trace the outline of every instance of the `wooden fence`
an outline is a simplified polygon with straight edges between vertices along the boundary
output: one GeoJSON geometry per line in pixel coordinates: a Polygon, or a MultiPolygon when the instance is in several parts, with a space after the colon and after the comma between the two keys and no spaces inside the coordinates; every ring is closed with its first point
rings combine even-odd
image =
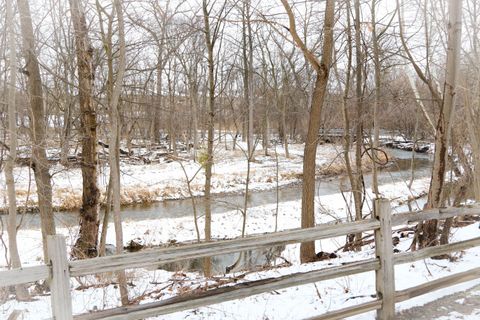
{"type": "Polygon", "coordinates": [[[68,261],[64,236],[51,236],[48,240],[48,248],[51,260],[49,264],[0,272],[0,286],[10,286],[46,279],[50,282],[52,314],[56,320],[73,319],[83,320],[104,319],[139,319],[171,313],[242,298],[258,294],[295,286],[371,271],[375,271],[377,295],[375,300],[324,314],[310,319],[339,319],[366,312],[376,310],[378,319],[393,319],[396,303],[436,290],[480,277],[480,268],[475,268],[465,272],[455,274],[403,290],[395,291],[394,265],[412,262],[429,257],[467,249],[480,245],[480,237],[464,241],[427,248],[413,252],[393,254],[392,235],[392,226],[404,225],[430,219],[445,219],[450,217],[480,214],[480,207],[443,208],[392,215],[389,200],[378,199],[374,201],[374,217],[363,221],[337,224],[325,224],[307,229],[297,229],[237,239],[187,245],[182,247],[151,249],[139,252],[75,261],[68,261]],[[129,269],[150,267],[181,260],[206,257],[249,250],[330,238],[374,230],[376,257],[360,261],[323,269],[248,282],[206,291],[199,294],[178,296],[167,300],[137,305],[133,305],[73,316],[70,278],[99,273],[129,269]]]}

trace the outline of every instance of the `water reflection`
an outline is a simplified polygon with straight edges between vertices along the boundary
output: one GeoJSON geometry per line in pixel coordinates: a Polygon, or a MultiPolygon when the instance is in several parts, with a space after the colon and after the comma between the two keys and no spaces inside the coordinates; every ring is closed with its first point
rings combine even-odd
{"type": "MultiPolygon", "coordinates": [[[[169,200],[148,204],[127,206],[122,209],[122,218],[126,221],[139,221],[192,216],[191,199],[183,199],[181,200],[169,200]]],[[[410,181],[411,152],[389,149],[389,153],[397,159],[393,164],[381,170],[378,176],[380,184],[402,181],[410,181]]],[[[244,196],[241,194],[213,195],[212,214],[222,213],[238,207],[243,207],[244,196]]],[[[253,207],[276,203],[277,199],[277,193],[275,189],[265,191],[251,191],[248,200],[248,206],[253,207]]],[[[331,195],[339,192],[342,178],[338,177],[317,180],[316,195],[331,195]]],[[[415,179],[430,176],[432,161],[430,154],[415,154],[415,179]]],[[[278,202],[292,201],[301,199],[301,184],[282,186],[278,191],[278,202]]],[[[72,227],[78,225],[78,212],[57,212],[55,216],[56,222],[59,227],[72,227]]],[[[39,214],[26,214],[21,225],[23,229],[40,229],[39,214]]],[[[203,212],[205,208],[201,197],[197,199],[198,212],[203,212]]],[[[365,175],[366,187],[371,186],[371,175],[365,175]]],[[[0,216],[4,221],[8,216],[0,216]]]]}

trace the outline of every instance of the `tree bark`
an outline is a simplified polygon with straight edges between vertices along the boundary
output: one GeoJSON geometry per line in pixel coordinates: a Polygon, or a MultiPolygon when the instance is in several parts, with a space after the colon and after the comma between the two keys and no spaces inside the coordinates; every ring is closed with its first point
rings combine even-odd
{"type": "MultiPolygon", "coordinates": [[[[10,1],[6,1],[6,30],[9,54],[6,68],[10,70],[7,89],[8,93],[7,97],[8,111],[9,152],[5,164],[5,180],[7,189],[9,212],[7,228],[8,238],[8,249],[10,257],[10,268],[21,268],[22,266],[18,251],[17,240],[17,211],[15,186],[13,170],[17,153],[17,139],[16,116],[16,78],[17,62],[16,45],[14,27],[15,23],[14,18],[13,3],[10,1]]],[[[24,301],[29,299],[28,291],[24,285],[15,285],[16,299],[20,301],[24,301]]]]}
{"type": "Polygon", "coordinates": [[[96,112],[92,97],[94,74],[92,62],[93,56],[93,49],[90,43],[85,17],[85,13],[80,0],[69,0],[75,36],[75,40],[78,69],[78,82],[82,142],[82,156],[81,167],[83,183],[82,201],[82,205],[80,209],[80,224],[79,237],[76,242],[72,251],[73,256],[80,258],[92,257],[97,256],[97,246],[99,222],[98,220],[99,198],[99,191],[97,185],[97,162],[96,158],[97,130],[96,112]]]}
{"type": "Polygon", "coordinates": [[[379,142],[379,138],[380,122],[378,108],[381,90],[381,73],[379,41],[377,33],[376,12],[377,0],[372,0],[371,6],[372,30],[372,37],[373,51],[374,65],[375,92],[373,108],[374,135],[373,139],[372,162],[373,166],[372,185],[372,191],[378,199],[380,197],[378,181],[378,165],[377,165],[379,142]]]}
{"type": "MultiPolygon", "coordinates": [[[[356,189],[356,181],[353,173],[350,155],[351,142],[350,125],[350,117],[348,111],[348,104],[350,88],[352,64],[353,48],[352,43],[350,11],[351,11],[350,1],[346,3],[347,21],[346,32],[347,38],[347,42],[346,46],[347,50],[347,64],[345,72],[346,78],[343,92],[342,105],[342,116],[344,124],[343,145],[343,155],[347,174],[352,191],[356,189]]],[[[347,242],[344,247],[344,252],[352,249],[354,245],[355,235],[353,234],[347,236],[347,242]]],[[[341,87],[340,76],[336,65],[334,69],[338,82],[338,86],[341,87]]],[[[354,219],[348,204],[346,202],[350,220],[353,221],[354,219]]]]}
{"type": "Polygon", "coordinates": [[[46,137],[46,131],[47,125],[45,117],[42,82],[38,60],[35,51],[34,35],[32,22],[29,5],[27,0],[17,0],[18,12],[19,10],[23,42],[23,50],[26,62],[27,83],[30,101],[30,134],[32,145],[32,151],[33,169],[37,188],[38,204],[41,219],[42,239],[44,256],[44,260],[48,262],[47,239],[47,235],[55,235],[56,232],[53,214],[52,201],[52,192],[51,177],[49,171],[49,165],[46,153],[47,144],[46,137]]]}
{"type": "MultiPolygon", "coordinates": [[[[456,94],[456,88],[461,45],[462,11],[462,0],[449,0],[449,7],[448,37],[447,50],[447,62],[446,77],[444,85],[444,93],[439,117],[436,128],[434,161],[427,203],[427,208],[435,208],[442,205],[442,195],[445,178],[450,133],[452,120],[454,113],[456,94]]],[[[433,246],[438,244],[438,220],[428,220],[423,225],[423,236],[419,247],[433,246]]]]}
{"type": "MultiPolygon", "coordinates": [[[[319,61],[305,45],[296,32],[295,18],[287,0],[282,0],[282,4],[287,12],[289,20],[289,30],[296,44],[302,51],[306,58],[315,70],[317,76],[311,102],[307,134],[304,151],[303,172],[302,203],[301,228],[307,228],[315,226],[315,213],[314,206],[315,184],[316,154],[318,142],[318,135],[321,123],[321,114],[324,100],[327,90],[327,86],[331,62],[333,47],[333,30],[335,14],[335,0],[327,0],[325,12],[324,37],[321,62],[319,61]]],[[[303,263],[315,260],[316,254],[314,241],[301,244],[300,255],[301,262],[303,263]]]]}
{"type": "Polygon", "coordinates": [[[250,19],[250,0],[245,0],[242,9],[242,17],[243,15],[242,24],[243,33],[242,41],[243,63],[244,71],[243,75],[244,81],[244,99],[246,104],[247,114],[247,125],[246,127],[247,135],[248,160],[253,160],[254,156],[254,142],[253,97],[253,48],[252,33],[250,19]]]}
{"type": "MultiPolygon", "coordinates": [[[[355,68],[355,75],[356,112],[355,143],[355,170],[353,174],[355,182],[352,186],[352,190],[354,199],[355,211],[355,218],[357,222],[363,219],[363,194],[364,180],[362,166],[363,129],[364,106],[363,105],[363,81],[362,77],[363,69],[363,57],[361,37],[360,10],[360,0],[355,0],[354,4],[355,18],[354,24],[355,30],[354,38],[355,44],[355,55],[356,59],[355,68]]],[[[362,232],[355,235],[355,249],[360,250],[362,236],[362,232]]]]}
{"type": "MultiPolygon", "coordinates": [[[[208,103],[207,132],[207,158],[204,165],[205,169],[205,183],[204,187],[205,205],[205,241],[211,241],[211,184],[213,160],[214,127],[215,107],[215,92],[214,57],[213,53],[214,45],[212,38],[210,27],[210,18],[206,0],[203,0],[202,4],[205,32],[205,38],[207,50],[208,76],[208,103]]],[[[204,258],[204,273],[206,277],[210,277],[212,273],[211,266],[211,261],[210,257],[204,258]]]]}
{"type": "Polygon", "coordinates": [[[160,143],[160,137],[161,139],[160,130],[160,123],[162,110],[163,106],[162,79],[163,67],[164,63],[162,59],[163,50],[161,45],[159,49],[159,54],[160,58],[158,59],[156,73],[157,76],[156,93],[154,111],[153,117],[152,134],[155,143],[160,143]]]}

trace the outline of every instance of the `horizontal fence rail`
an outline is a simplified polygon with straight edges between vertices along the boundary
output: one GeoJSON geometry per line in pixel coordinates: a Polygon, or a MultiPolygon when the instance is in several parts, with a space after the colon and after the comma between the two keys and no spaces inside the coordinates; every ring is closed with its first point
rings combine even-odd
{"type": "Polygon", "coordinates": [[[480,278],[480,268],[474,268],[469,270],[448,276],[437,279],[429,282],[396,292],[396,301],[400,302],[437,290],[468,281],[474,280],[480,278]]]}
{"type": "Polygon", "coordinates": [[[0,287],[4,287],[33,282],[44,280],[50,277],[50,267],[46,265],[42,265],[40,266],[36,266],[19,268],[0,272],[0,287]]]}
{"type": "Polygon", "coordinates": [[[374,218],[356,222],[323,224],[312,228],[287,230],[275,233],[256,235],[243,238],[191,244],[173,247],[150,249],[139,252],[68,262],[64,236],[49,236],[48,246],[51,259],[51,265],[34,266],[0,272],[0,286],[10,286],[48,279],[51,289],[52,309],[55,319],[77,319],[82,320],[105,319],[141,319],[146,317],[171,313],[242,298],[262,293],[365,272],[375,271],[377,298],[371,301],[327,313],[310,319],[339,319],[366,312],[376,310],[378,319],[391,319],[394,314],[394,304],[436,290],[480,277],[480,267],[403,290],[395,291],[393,265],[413,262],[430,257],[468,249],[480,245],[480,237],[455,243],[426,248],[416,251],[393,254],[392,237],[392,226],[405,225],[432,219],[444,219],[457,216],[480,215],[480,209],[478,205],[453,208],[430,209],[419,212],[409,212],[391,215],[389,201],[377,198],[374,202],[374,218]],[[70,277],[84,276],[90,274],[156,266],[182,260],[212,256],[337,237],[366,231],[375,231],[375,258],[307,272],[296,273],[278,277],[240,283],[232,286],[218,288],[200,293],[188,294],[157,302],[116,308],[72,317],[70,277]]]}
{"type": "Polygon", "coordinates": [[[436,208],[423,210],[419,212],[408,212],[397,214],[392,215],[392,225],[394,226],[410,224],[422,221],[431,220],[433,219],[437,220],[441,220],[458,216],[476,215],[480,215],[480,205],[477,204],[475,205],[460,207],[436,208]]]}
{"type": "Polygon", "coordinates": [[[296,229],[261,235],[235,239],[200,243],[183,246],[155,249],[148,249],[141,252],[74,261],[70,263],[71,276],[80,276],[95,273],[100,269],[104,272],[116,271],[128,268],[136,268],[156,266],[161,264],[191,259],[244,251],[275,246],[317,240],[331,238],[345,235],[351,233],[363,232],[378,228],[380,224],[375,218],[358,222],[354,222],[338,224],[328,224],[306,229],[296,229]]]}
{"type": "Polygon", "coordinates": [[[306,284],[375,270],[381,267],[377,259],[369,259],[367,261],[306,272],[287,275],[276,278],[270,278],[242,283],[236,285],[207,291],[200,294],[188,295],[189,294],[163,301],[133,306],[122,307],[74,317],[74,319],[82,320],[105,319],[113,320],[114,319],[138,319],[192,309],[197,307],[239,299],[258,294],[306,284]]]}

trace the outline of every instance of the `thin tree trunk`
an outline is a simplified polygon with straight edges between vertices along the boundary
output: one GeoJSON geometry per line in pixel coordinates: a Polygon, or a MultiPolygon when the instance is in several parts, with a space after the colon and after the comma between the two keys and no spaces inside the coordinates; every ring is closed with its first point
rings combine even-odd
{"type": "MultiPolygon", "coordinates": [[[[476,117],[474,107],[471,101],[470,94],[469,92],[465,92],[464,95],[465,106],[467,110],[467,114],[466,118],[467,124],[467,130],[471,148],[472,148],[473,176],[473,183],[474,197],[476,201],[480,201],[480,147],[479,134],[480,132],[478,124],[478,118],[476,117]]],[[[477,79],[476,84],[479,85],[480,83],[480,79],[477,79]]],[[[476,92],[476,94],[480,94],[480,92],[476,92]]]]}
{"type": "MultiPolygon", "coordinates": [[[[356,124],[355,137],[356,141],[355,146],[355,171],[354,173],[355,183],[352,187],[355,209],[355,215],[356,221],[362,220],[363,202],[363,181],[362,158],[363,136],[363,88],[362,71],[363,57],[360,24],[360,0],[355,0],[354,6],[355,16],[355,33],[356,63],[355,67],[356,81],[356,124]]],[[[355,249],[359,251],[362,237],[362,233],[355,233],[355,249]]]]}
{"type": "Polygon", "coordinates": [[[163,106],[163,99],[162,86],[163,78],[162,80],[163,67],[164,63],[162,59],[163,49],[160,45],[159,52],[159,56],[157,68],[157,77],[156,94],[156,98],[153,117],[152,136],[155,143],[160,143],[160,124],[161,114],[163,106]]]}
{"type": "Polygon", "coordinates": [[[410,169],[411,171],[410,180],[408,184],[408,188],[411,189],[414,181],[415,179],[415,154],[416,154],[415,150],[417,145],[417,137],[419,122],[419,118],[418,111],[416,111],[415,114],[415,122],[414,131],[413,142],[414,140],[413,149],[411,155],[411,162],[410,169]]]}
{"type": "MultiPolygon", "coordinates": [[[[68,165],[68,156],[70,148],[70,144],[69,142],[71,130],[71,107],[70,98],[68,95],[65,100],[66,102],[65,107],[66,109],[64,113],[64,125],[62,137],[61,156],[61,162],[64,166],[68,165]]],[[[66,94],[69,95],[69,93],[66,94]]]]}
{"type": "Polygon", "coordinates": [[[110,218],[110,214],[112,205],[111,197],[112,199],[112,184],[113,186],[111,174],[109,180],[109,182],[107,188],[106,197],[105,208],[102,225],[99,248],[99,256],[105,256],[106,254],[106,239],[108,231],[108,226],[110,218]]]}
{"type": "Polygon", "coordinates": [[[421,98],[416,85],[415,81],[411,75],[407,74],[408,80],[417,101],[417,103],[422,112],[422,113],[429,124],[430,128],[432,129],[432,133],[435,134],[436,128],[431,119],[421,98]]]}
{"type": "Polygon", "coordinates": [[[263,144],[264,154],[265,156],[269,156],[269,151],[268,151],[270,146],[269,139],[270,124],[269,117],[268,106],[266,106],[264,117],[263,134],[263,144]]]}
{"type": "Polygon", "coordinates": [[[176,158],[177,154],[177,134],[176,130],[177,130],[176,126],[175,93],[175,80],[176,82],[175,76],[172,80],[171,75],[172,71],[172,67],[169,63],[169,70],[167,74],[168,90],[168,97],[169,121],[168,128],[170,140],[170,150],[176,158]]]}
{"type": "MultiPolygon", "coordinates": [[[[253,55],[252,36],[250,20],[250,0],[243,1],[242,14],[242,24],[243,33],[242,41],[243,61],[244,99],[246,104],[247,112],[247,151],[246,155],[247,165],[247,170],[245,187],[244,202],[242,213],[243,217],[242,228],[242,237],[245,236],[247,216],[250,179],[250,173],[251,163],[254,158],[253,124],[253,55]]],[[[240,253],[239,258],[244,254],[246,253],[240,253]]]]}
{"type": "Polygon", "coordinates": [[[378,182],[378,167],[377,162],[378,158],[379,136],[379,126],[380,124],[378,108],[381,90],[380,91],[381,81],[381,72],[379,46],[379,40],[377,36],[376,24],[376,10],[377,0],[372,0],[371,6],[372,24],[372,34],[373,52],[375,77],[375,92],[373,110],[374,131],[372,156],[373,170],[373,174],[372,178],[373,182],[373,192],[378,199],[380,196],[378,182]]]}
{"type": "MultiPolygon", "coordinates": [[[[248,113],[248,129],[247,127],[248,137],[247,141],[248,143],[248,156],[251,162],[254,160],[254,133],[253,106],[254,102],[253,81],[253,45],[252,32],[250,20],[250,0],[246,0],[245,3],[246,27],[248,35],[248,41],[244,45],[245,49],[248,42],[248,62],[245,66],[247,72],[246,77],[248,80],[247,87],[248,93],[247,97],[248,113]]],[[[246,55],[244,59],[247,59],[246,55]]]]}
{"type": "Polygon", "coordinates": [[[17,0],[18,11],[19,9],[23,43],[23,50],[26,62],[27,80],[30,102],[30,118],[31,122],[30,129],[30,134],[32,142],[32,150],[33,168],[37,189],[38,203],[41,221],[42,237],[44,256],[44,260],[48,262],[47,241],[47,236],[56,234],[55,227],[52,204],[52,192],[51,177],[49,171],[49,165],[46,153],[47,144],[46,137],[46,130],[47,126],[45,118],[42,83],[40,73],[39,65],[35,51],[34,35],[29,5],[27,0],[17,0]]]}
{"type": "MultiPolygon", "coordinates": [[[[346,1],[347,23],[347,66],[345,71],[346,75],[346,79],[343,92],[342,107],[342,115],[344,124],[343,147],[343,156],[347,173],[352,190],[356,190],[355,178],[353,174],[352,166],[350,158],[351,135],[350,132],[350,119],[348,111],[348,104],[350,88],[352,61],[353,52],[352,47],[351,25],[350,14],[351,9],[350,2],[346,1]]],[[[350,239],[354,239],[355,235],[347,235],[347,242],[344,248],[344,251],[351,250],[354,244],[350,239]]],[[[334,70],[335,71],[339,87],[341,87],[340,78],[336,64],[334,70]]],[[[345,200],[349,212],[350,212],[349,205],[345,200]]],[[[351,221],[354,218],[350,215],[351,221]]]]}
{"type": "Polygon", "coordinates": [[[190,95],[192,106],[193,129],[193,151],[194,161],[198,160],[197,159],[198,141],[198,90],[196,84],[192,84],[193,80],[190,85],[190,95]]]}
{"type": "Polygon", "coordinates": [[[285,154],[285,158],[289,158],[288,138],[287,132],[286,115],[286,103],[284,102],[282,106],[282,118],[283,136],[283,141],[285,154]]]}
{"type": "MultiPolygon", "coordinates": [[[[204,165],[205,169],[205,183],[204,187],[205,205],[205,241],[211,241],[211,184],[213,160],[214,127],[215,105],[215,91],[214,58],[213,53],[214,45],[212,39],[210,27],[210,18],[206,0],[203,0],[202,6],[204,19],[205,34],[205,38],[207,49],[208,77],[208,106],[207,129],[207,158],[204,165]]],[[[211,261],[210,257],[204,258],[204,273],[206,277],[210,277],[212,273],[211,266],[211,261]]]]}
{"type": "MultiPolygon", "coordinates": [[[[114,5],[117,17],[119,46],[118,53],[118,69],[115,80],[114,76],[113,61],[114,57],[113,52],[112,33],[109,32],[105,45],[107,51],[108,65],[108,97],[110,113],[110,146],[109,150],[110,176],[110,180],[112,184],[112,197],[113,215],[115,230],[116,254],[123,254],[123,234],[120,203],[120,193],[121,189],[120,176],[120,157],[119,153],[120,147],[120,133],[121,123],[119,108],[119,102],[126,65],[125,37],[123,11],[122,6],[119,0],[114,0],[114,5]]],[[[125,271],[117,271],[117,275],[122,305],[127,305],[129,302],[125,271]]]]}
{"type": "MultiPolygon", "coordinates": [[[[17,59],[14,26],[15,25],[14,18],[13,3],[10,1],[6,1],[6,18],[7,38],[9,52],[7,69],[10,70],[7,90],[8,90],[7,102],[8,106],[8,122],[9,144],[9,152],[5,164],[5,179],[8,197],[9,212],[7,228],[8,238],[8,252],[9,250],[11,268],[21,268],[22,266],[18,251],[17,240],[17,215],[16,198],[14,176],[13,172],[15,161],[17,154],[17,139],[16,116],[16,103],[15,99],[16,91],[16,81],[17,59]]],[[[16,299],[20,301],[24,301],[29,299],[28,291],[24,285],[15,285],[16,299]]]]}

